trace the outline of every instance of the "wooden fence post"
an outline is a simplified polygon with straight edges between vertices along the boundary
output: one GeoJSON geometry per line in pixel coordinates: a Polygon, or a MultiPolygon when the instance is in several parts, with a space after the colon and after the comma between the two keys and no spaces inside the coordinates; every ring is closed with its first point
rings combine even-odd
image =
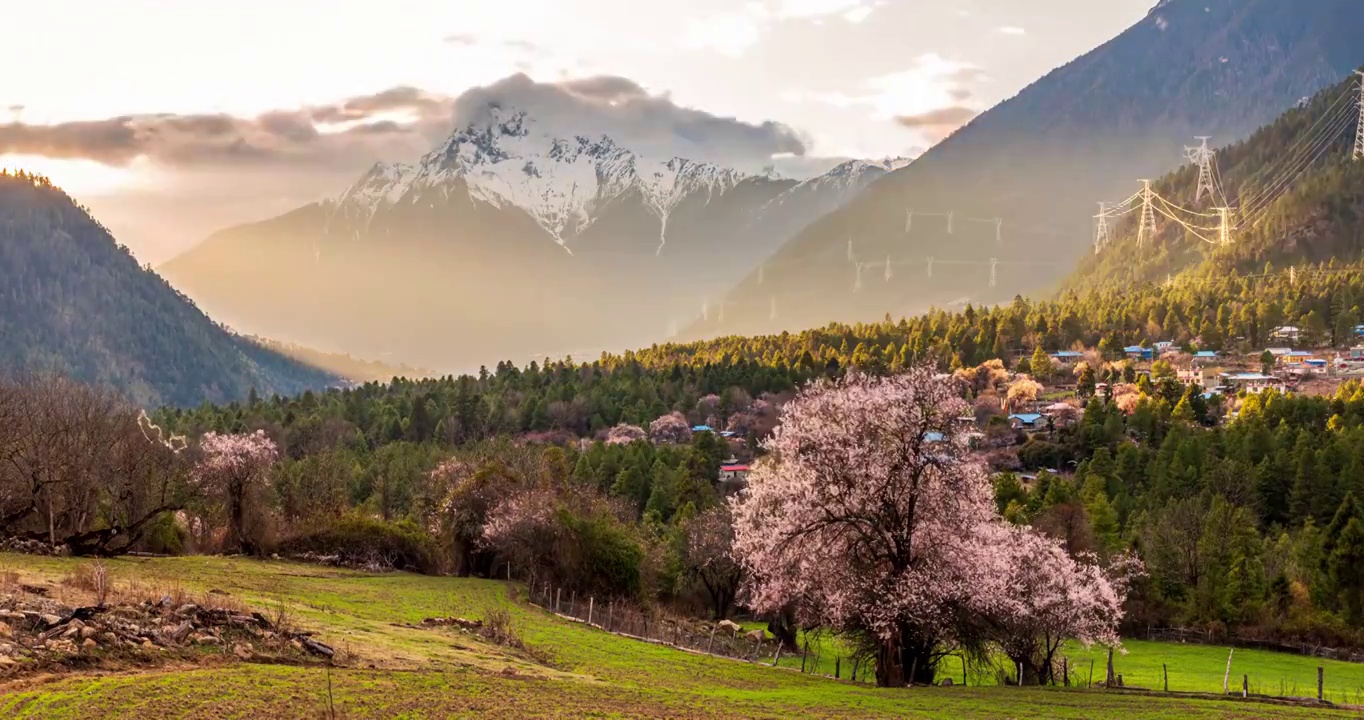
{"type": "Polygon", "coordinates": [[[835,673],[835,679],[840,679],[841,667],[841,656],[836,658],[835,673]]]}
{"type": "Polygon", "coordinates": [[[1229,693],[1228,683],[1229,681],[1229,675],[1232,662],[1232,658],[1234,653],[1234,648],[1230,648],[1224,676],[1224,683],[1223,687],[1224,691],[1224,695],[1229,693]]]}
{"type": "Polygon", "coordinates": [[[713,626],[711,631],[706,650],[706,654],[711,654],[715,635],[717,626],[713,626]]]}
{"type": "Polygon", "coordinates": [[[1162,664],[1164,687],[1164,691],[1168,693],[1169,692],[1168,671],[1168,666],[1164,663],[1162,664]]]}
{"type": "Polygon", "coordinates": [[[1068,662],[1068,658],[1063,657],[1062,661],[1063,669],[1063,687],[1069,687],[1068,662]]]}
{"type": "Polygon", "coordinates": [[[806,663],[808,659],[809,651],[809,644],[808,639],[805,643],[804,651],[802,657],[801,673],[806,673],[806,663]]]}
{"type": "Polygon", "coordinates": [[[614,601],[608,601],[608,609],[607,630],[610,631],[613,629],[614,625],[613,621],[614,615],[614,601]]]}
{"type": "Polygon", "coordinates": [[[1112,687],[1115,680],[1113,661],[1113,649],[1111,646],[1108,651],[1107,663],[1106,682],[1106,687],[1112,687]]]}
{"type": "Polygon", "coordinates": [[[1092,681],[1094,665],[1094,661],[1091,657],[1091,665],[1089,671],[1088,683],[1087,687],[1093,687],[1093,683],[1092,681]]]}
{"type": "Polygon", "coordinates": [[[964,654],[961,655],[963,678],[962,684],[964,688],[967,684],[967,668],[966,659],[964,654]]]}
{"type": "Polygon", "coordinates": [[[780,659],[783,648],[783,643],[778,642],[776,651],[774,654],[774,658],[772,662],[772,667],[776,667],[780,659]]]}
{"type": "Polygon", "coordinates": [[[562,587],[556,589],[555,596],[555,601],[554,610],[556,614],[560,612],[560,606],[562,587]]]}
{"type": "Polygon", "coordinates": [[[1248,674],[1243,674],[1243,680],[1242,697],[1244,698],[1248,697],[1248,674]]]}
{"type": "Polygon", "coordinates": [[[570,606],[570,610],[569,614],[574,617],[576,617],[576,589],[571,592],[570,606]]]}
{"type": "Polygon", "coordinates": [[[1021,663],[1016,663],[1016,676],[1017,684],[1020,688],[1023,686],[1023,671],[1021,663]]]}
{"type": "Polygon", "coordinates": [[[1322,701],[1324,698],[1324,667],[1320,666],[1317,669],[1318,680],[1317,687],[1317,697],[1318,701],[1322,701]]]}
{"type": "Polygon", "coordinates": [[[587,620],[587,623],[590,627],[592,624],[593,615],[594,607],[594,597],[589,597],[589,608],[587,620]]]}

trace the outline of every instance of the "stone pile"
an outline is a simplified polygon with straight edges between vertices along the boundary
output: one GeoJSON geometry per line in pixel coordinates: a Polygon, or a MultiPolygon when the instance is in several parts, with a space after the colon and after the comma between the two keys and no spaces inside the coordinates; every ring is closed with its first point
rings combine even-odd
{"type": "Polygon", "coordinates": [[[278,627],[260,613],[199,606],[191,602],[178,602],[167,596],[142,603],[68,607],[25,586],[18,595],[0,596],[0,668],[10,668],[27,663],[72,661],[82,656],[141,655],[181,650],[216,648],[242,659],[264,656],[294,655],[330,659],[335,655],[332,648],[312,638],[311,633],[278,627]]]}

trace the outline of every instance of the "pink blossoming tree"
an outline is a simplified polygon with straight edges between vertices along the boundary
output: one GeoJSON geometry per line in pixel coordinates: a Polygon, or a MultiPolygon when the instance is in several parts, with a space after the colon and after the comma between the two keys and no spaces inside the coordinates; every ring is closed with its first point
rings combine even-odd
{"type": "Polygon", "coordinates": [[[225,549],[250,553],[258,549],[245,531],[248,498],[254,489],[264,485],[278,455],[277,446],[261,430],[248,434],[221,434],[213,432],[206,433],[200,441],[201,458],[193,469],[192,478],[205,491],[219,495],[227,512],[228,525],[225,549]]]}
{"type": "Polygon", "coordinates": [[[1131,556],[1118,556],[1105,571],[1092,555],[1069,556],[1059,541],[1027,528],[997,525],[998,544],[1007,549],[1009,590],[995,622],[994,640],[1022,672],[1022,684],[1049,684],[1055,682],[1058,671],[1056,653],[1066,640],[1075,640],[1086,646],[1096,644],[1119,645],[1118,628],[1131,579],[1141,574],[1141,563],[1131,556]]]}
{"type": "MultiPolygon", "coordinates": [[[[1042,553],[1030,532],[1006,526],[995,508],[991,486],[981,463],[969,458],[956,420],[967,408],[955,383],[935,379],[931,370],[923,367],[887,379],[854,374],[841,381],[820,381],[808,387],[784,408],[782,423],[764,446],[771,455],[750,474],[748,489],[732,502],[735,525],[734,554],[747,572],[748,604],[756,611],[775,614],[794,602],[800,622],[858,636],[875,645],[878,684],[888,686],[932,681],[937,660],[954,647],[980,652],[1000,633],[1004,619],[1022,607],[1017,597],[1026,580],[1014,574],[1018,551],[1007,539],[1026,534],[1030,552],[1042,553]]],[[[1069,584],[1083,584],[1076,563],[1053,565],[1069,584]]],[[[1105,600],[1095,612],[1115,624],[1121,612],[1105,600]]],[[[1111,640],[1116,636],[1086,629],[1095,640],[1111,640]]],[[[1019,628],[1008,636],[1027,634],[1033,628],[1019,628]]]]}
{"type": "Polygon", "coordinates": [[[661,444],[686,444],[691,442],[692,438],[691,427],[685,416],[678,412],[675,412],[655,419],[650,425],[649,436],[654,443],[661,444]]]}
{"type": "Polygon", "coordinates": [[[610,429],[607,433],[605,444],[610,445],[627,445],[639,441],[648,439],[648,435],[642,428],[624,423],[621,423],[610,429]]]}

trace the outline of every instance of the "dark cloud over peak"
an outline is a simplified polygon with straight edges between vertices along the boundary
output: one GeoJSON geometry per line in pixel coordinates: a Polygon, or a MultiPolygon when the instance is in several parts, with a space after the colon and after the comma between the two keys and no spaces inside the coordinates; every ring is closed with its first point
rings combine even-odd
{"type": "Polygon", "coordinates": [[[471,89],[457,99],[453,114],[460,127],[485,121],[490,109],[513,107],[562,134],[607,135],[624,146],[650,157],[679,157],[723,163],[749,170],[769,164],[773,155],[806,155],[808,143],[792,127],[776,122],[751,123],[679,105],[666,94],[652,94],[633,80],[618,76],[598,76],[551,82],[537,82],[521,73],[483,87],[471,89]]]}

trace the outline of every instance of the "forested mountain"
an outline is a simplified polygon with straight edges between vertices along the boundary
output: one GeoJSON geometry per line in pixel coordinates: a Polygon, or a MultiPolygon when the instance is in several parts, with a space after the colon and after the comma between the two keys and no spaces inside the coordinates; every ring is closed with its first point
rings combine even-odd
{"type": "Polygon", "coordinates": [[[1265,270],[1330,262],[1356,263],[1364,252],[1364,162],[1352,157],[1359,115],[1360,81],[1354,77],[1325,90],[1242,142],[1218,151],[1215,160],[1217,192],[1199,198],[1199,167],[1189,164],[1152,185],[1160,211],[1154,231],[1145,245],[1139,244],[1140,202],[1133,202],[1113,224],[1113,240],[1100,252],[1086,257],[1067,284],[1076,288],[1105,288],[1177,278],[1181,273],[1258,273],[1265,270]],[[1222,244],[1216,208],[1223,204],[1230,208],[1227,244],[1222,244]]]}
{"type": "Polygon", "coordinates": [[[295,393],[328,386],[336,377],[277,353],[220,327],[149,269],[140,268],[133,256],[82,208],[44,178],[23,174],[0,174],[0,373],[58,372],[80,380],[114,386],[142,405],[191,405],[207,401],[223,402],[247,397],[253,388],[260,394],[295,393]]]}
{"type": "Polygon", "coordinates": [[[1049,293],[1087,249],[1098,201],[1118,201],[1137,189],[1136,178],[1156,178],[1182,163],[1182,149],[1197,136],[1211,135],[1219,145],[1242,138],[1364,62],[1364,45],[1354,41],[1349,30],[1364,21],[1364,5],[1353,0],[1320,0],[1304,3],[1269,0],[1167,0],[1115,39],[1050,74],[979,117],[907,167],[884,178],[840,210],[821,218],[771,258],[761,277],[755,272],[729,296],[722,322],[715,313],[692,329],[695,335],[744,334],[917,312],[933,304],[998,302],[1019,293],[1049,293]]]}
{"type": "MultiPolygon", "coordinates": [[[[567,117],[499,101],[456,110],[456,132],[416,164],[378,164],[335,199],[259,223],[224,230],[161,268],[167,278],[222,321],[256,334],[443,369],[471,367],[495,357],[530,358],[642,345],[663,338],[698,314],[708,296],[714,300],[790,236],[902,163],[851,161],[807,182],[680,157],[656,157],[602,133],[591,118],[567,117]]],[[[519,98],[536,87],[519,75],[493,86],[488,92],[519,98]]]]}

